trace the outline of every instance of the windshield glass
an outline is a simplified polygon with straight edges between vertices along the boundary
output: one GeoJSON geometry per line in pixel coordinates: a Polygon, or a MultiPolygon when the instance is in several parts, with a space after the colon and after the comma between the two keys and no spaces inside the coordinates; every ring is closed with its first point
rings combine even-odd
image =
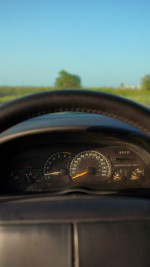
{"type": "Polygon", "coordinates": [[[24,1],[16,0],[1,0],[0,6],[0,104],[28,94],[44,91],[63,89],[72,89],[76,88],[80,90],[86,89],[106,92],[119,95],[126,97],[150,107],[150,68],[149,57],[150,37],[149,33],[150,23],[150,15],[149,17],[150,4],[150,0],[126,0],[128,1],[110,0],[100,1],[78,0],[74,1],[64,0],[65,1],[57,0],[53,1],[45,0],[28,0],[24,1]]]}

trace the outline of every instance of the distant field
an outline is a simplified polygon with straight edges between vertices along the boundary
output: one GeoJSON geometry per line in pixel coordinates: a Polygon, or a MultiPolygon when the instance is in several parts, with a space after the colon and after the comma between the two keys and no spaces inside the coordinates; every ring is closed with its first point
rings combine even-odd
{"type": "MultiPolygon", "coordinates": [[[[50,87],[7,87],[0,87],[0,104],[2,104],[17,98],[20,97],[30,94],[47,91],[54,90],[54,88],[50,87]]],[[[110,93],[112,94],[116,94],[120,96],[125,97],[150,107],[150,92],[148,91],[137,90],[129,89],[123,89],[103,88],[88,88],[89,90],[93,90],[97,91],[110,93]]],[[[85,89],[81,89],[79,90],[83,90],[85,89]]]]}

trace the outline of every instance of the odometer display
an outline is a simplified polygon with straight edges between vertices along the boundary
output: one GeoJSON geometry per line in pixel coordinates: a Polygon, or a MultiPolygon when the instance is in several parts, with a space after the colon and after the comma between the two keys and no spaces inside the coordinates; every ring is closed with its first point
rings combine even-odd
{"type": "Polygon", "coordinates": [[[69,170],[71,179],[75,181],[76,180],[92,182],[93,178],[95,177],[100,178],[101,181],[105,181],[106,180],[110,177],[111,173],[111,166],[109,161],[106,156],[101,153],[97,151],[89,150],[88,150],[80,153],[75,156],[70,165],[70,169],[69,170]]]}

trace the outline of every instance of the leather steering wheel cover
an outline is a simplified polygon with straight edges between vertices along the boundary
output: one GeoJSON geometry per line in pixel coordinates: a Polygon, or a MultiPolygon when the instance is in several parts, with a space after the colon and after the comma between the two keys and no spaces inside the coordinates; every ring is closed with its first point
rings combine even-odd
{"type": "Polygon", "coordinates": [[[130,100],[110,94],[99,92],[95,92],[83,90],[82,91],[78,90],[59,90],[57,91],[53,91],[35,94],[29,95],[25,97],[15,100],[4,105],[0,107],[0,132],[4,131],[10,127],[29,118],[38,116],[43,114],[68,111],[81,112],[93,113],[105,115],[124,121],[139,129],[144,133],[150,137],[150,110],[147,108],[130,100]]]}

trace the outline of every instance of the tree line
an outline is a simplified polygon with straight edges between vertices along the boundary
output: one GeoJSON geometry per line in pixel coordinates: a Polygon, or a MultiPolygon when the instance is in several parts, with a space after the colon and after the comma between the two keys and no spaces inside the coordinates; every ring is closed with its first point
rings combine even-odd
{"type": "MultiPolygon", "coordinates": [[[[80,76],[73,74],[70,73],[64,70],[61,70],[59,73],[58,77],[56,79],[55,84],[55,88],[62,89],[78,89],[82,88],[81,81],[81,80],[80,76]]],[[[141,89],[144,90],[149,90],[150,92],[150,74],[144,76],[141,82],[141,89]]]]}

